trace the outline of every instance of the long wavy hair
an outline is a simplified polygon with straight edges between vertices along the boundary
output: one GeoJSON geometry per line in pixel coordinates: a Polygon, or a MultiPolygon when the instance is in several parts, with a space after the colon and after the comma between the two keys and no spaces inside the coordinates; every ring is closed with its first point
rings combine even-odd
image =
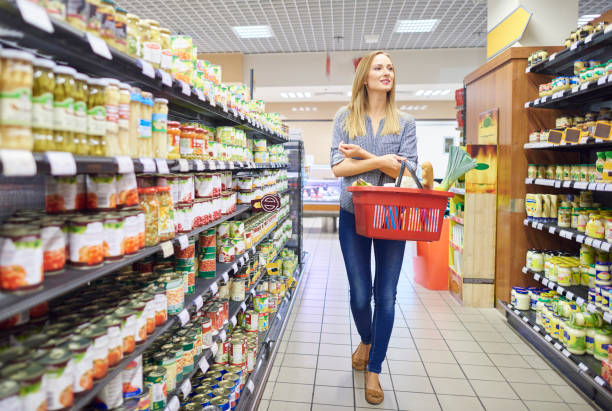
{"type": "MultiPolygon", "coordinates": [[[[348,106],[349,113],[344,124],[344,128],[351,140],[358,136],[366,136],[365,120],[368,108],[368,95],[365,83],[374,59],[378,54],[383,54],[390,58],[389,54],[383,51],[375,51],[362,58],[357,67],[353,82],[351,100],[348,106]]],[[[395,102],[395,90],[396,78],[394,78],[391,90],[387,92],[386,107],[386,111],[382,135],[393,134],[398,134],[400,130],[399,117],[395,102]]]]}

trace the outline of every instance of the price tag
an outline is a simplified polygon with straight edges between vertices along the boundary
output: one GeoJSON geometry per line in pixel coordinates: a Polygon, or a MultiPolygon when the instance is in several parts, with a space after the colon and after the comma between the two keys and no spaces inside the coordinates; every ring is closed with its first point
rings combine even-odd
{"type": "Polygon", "coordinates": [[[586,372],[590,369],[583,363],[581,361],[578,365],[579,368],[585,372],[586,372]]]}
{"type": "Polygon", "coordinates": [[[244,261],[244,256],[242,256],[239,260],[239,262],[240,266],[244,265],[245,259],[244,261]]]}
{"type": "Polygon", "coordinates": [[[612,191],[612,184],[605,184],[605,191],[609,192],[612,191]]]}
{"type": "Polygon", "coordinates": [[[533,103],[534,105],[538,105],[540,102],[540,98],[536,99],[533,103]]]}
{"type": "Polygon", "coordinates": [[[181,89],[183,94],[189,96],[191,96],[191,89],[190,85],[185,82],[182,82],[181,80],[181,89]]]}
{"type": "Polygon", "coordinates": [[[236,317],[232,317],[230,321],[234,327],[236,325],[237,321],[236,317]]]}
{"type": "Polygon", "coordinates": [[[209,103],[212,107],[216,107],[216,103],[213,97],[209,95],[208,98],[209,103]]]}
{"type": "Polygon", "coordinates": [[[257,295],[256,294],[256,292],[255,288],[254,288],[250,290],[250,292],[252,295],[253,296],[257,295]]]}
{"type": "Polygon", "coordinates": [[[234,271],[234,275],[238,270],[238,268],[237,263],[235,263],[232,266],[232,270],[234,271]]]}
{"type": "Polygon", "coordinates": [[[169,170],[167,162],[165,159],[157,159],[156,157],[155,161],[159,173],[162,174],[169,174],[169,170]]]}
{"type": "Polygon", "coordinates": [[[200,294],[194,301],[195,305],[197,310],[200,310],[202,308],[203,304],[203,298],[200,294]]]}
{"type": "Polygon", "coordinates": [[[223,111],[226,113],[230,112],[229,111],[228,107],[225,103],[223,106],[223,111]]]}
{"type": "Polygon", "coordinates": [[[277,315],[278,320],[281,321],[282,321],[282,313],[280,312],[278,312],[277,315]]]}
{"type": "Polygon", "coordinates": [[[593,303],[589,303],[587,306],[587,310],[592,313],[595,313],[597,311],[595,305],[593,303]]]}
{"type": "Polygon", "coordinates": [[[524,102],[524,108],[529,108],[530,104],[530,102],[526,102],[525,104],[524,102]]]}
{"type": "Polygon", "coordinates": [[[590,83],[588,82],[586,82],[580,85],[580,90],[583,91],[585,90],[589,87],[590,83]]]}
{"type": "Polygon", "coordinates": [[[597,84],[600,86],[604,84],[608,81],[608,76],[604,76],[599,78],[597,84]]]}
{"type": "Polygon", "coordinates": [[[188,172],[190,169],[188,161],[186,159],[180,158],[182,159],[178,159],[179,169],[180,172],[188,172]]]}
{"type": "Polygon", "coordinates": [[[563,187],[566,188],[570,187],[572,183],[572,181],[564,181],[563,183],[563,187]]]}
{"type": "Polygon", "coordinates": [[[160,245],[163,252],[163,257],[166,258],[167,258],[173,255],[174,253],[174,248],[171,241],[167,241],[160,244],[160,245]]]}
{"type": "Polygon", "coordinates": [[[565,292],[565,289],[561,286],[557,286],[557,291],[561,294],[565,292]]]}
{"type": "Polygon", "coordinates": [[[539,332],[540,331],[540,327],[536,325],[534,325],[533,328],[536,332],[539,332]]]}
{"type": "Polygon", "coordinates": [[[526,73],[532,72],[531,71],[531,66],[527,66],[529,67],[526,67],[525,72],[526,73]]]}
{"type": "Polygon", "coordinates": [[[216,162],[211,160],[209,160],[208,163],[208,169],[211,170],[215,170],[216,168],[216,162]]]}
{"type": "Polygon", "coordinates": [[[254,390],[254,385],[252,381],[250,380],[249,380],[246,385],[246,388],[251,392],[255,391],[254,390]]]}
{"type": "Polygon", "coordinates": [[[590,246],[592,246],[593,243],[593,239],[590,237],[586,237],[584,243],[590,246]]]}
{"type": "Polygon", "coordinates": [[[17,0],[17,6],[19,10],[24,21],[40,29],[49,33],[53,33],[54,29],[49,17],[47,13],[44,8],[37,4],[27,0],[17,0]]]}
{"type": "Polygon", "coordinates": [[[553,341],[552,340],[552,336],[551,338],[550,335],[545,335],[545,340],[549,342],[553,341]]]}
{"type": "Polygon", "coordinates": [[[514,311],[515,314],[520,315],[520,311],[516,309],[514,311]]]}
{"type": "Polygon", "coordinates": [[[549,61],[554,61],[554,60],[556,57],[557,53],[553,53],[553,54],[549,56],[549,61]]]}
{"type": "Polygon", "coordinates": [[[566,297],[571,300],[574,298],[574,294],[570,291],[567,291],[566,293],[566,297]]]}
{"type": "Polygon", "coordinates": [[[117,156],[116,155],[115,160],[118,166],[118,173],[123,174],[129,173],[133,173],[134,171],[134,166],[133,162],[131,158],[127,156],[117,156]]]}
{"type": "Polygon", "coordinates": [[[542,281],[541,281],[544,286],[548,286],[549,280],[547,278],[543,278],[542,281]]]}
{"type": "Polygon", "coordinates": [[[202,101],[206,101],[205,97],[203,93],[200,89],[196,89],[196,93],[199,100],[202,101]]]}
{"type": "Polygon", "coordinates": [[[525,180],[525,184],[532,184],[534,179],[530,178],[526,178],[525,180]]]}
{"type": "Polygon", "coordinates": [[[244,302],[242,302],[240,307],[241,309],[241,311],[246,311],[246,303],[244,302]]]}
{"type": "Polygon", "coordinates": [[[575,42],[571,45],[570,50],[576,50],[578,46],[579,42],[575,42]]]}
{"type": "Polygon", "coordinates": [[[533,278],[537,281],[539,281],[541,277],[539,274],[535,274],[533,278]]]}
{"type": "Polygon", "coordinates": [[[576,300],[577,305],[581,306],[582,305],[584,304],[585,300],[583,298],[579,297],[577,297],[576,300]]]}
{"type": "Polygon", "coordinates": [[[528,271],[527,267],[523,267],[522,270],[522,271],[525,275],[528,271]]]}
{"type": "Polygon", "coordinates": [[[225,273],[223,273],[222,277],[225,282],[227,283],[229,279],[229,276],[227,272],[225,273]]]}
{"type": "Polygon", "coordinates": [[[190,318],[189,315],[188,311],[185,309],[183,309],[178,315],[179,320],[180,319],[182,327],[183,326],[188,323],[190,318]]]}
{"type": "Polygon", "coordinates": [[[606,321],[608,323],[612,323],[612,314],[609,312],[605,312],[603,316],[604,321],[606,321]]]}
{"type": "Polygon", "coordinates": [[[148,173],[152,173],[156,172],[156,166],[154,160],[151,158],[140,158],[139,160],[143,167],[143,172],[148,173]]]}
{"type": "Polygon", "coordinates": [[[593,34],[588,35],[584,40],[585,45],[586,44],[592,41],[593,37],[593,34]]]}
{"type": "Polygon", "coordinates": [[[556,180],[555,183],[555,188],[560,188],[561,186],[561,184],[562,182],[558,180],[556,180]]]}
{"type": "Polygon", "coordinates": [[[30,151],[24,150],[0,150],[0,160],[2,163],[2,173],[6,176],[32,176],[36,175],[37,169],[36,163],[33,155],[30,151]]]}
{"type": "Polygon", "coordinates": [[[227,337],[226,331],[225,330],[221,330],[223,331],[220,331],[219,336],[221,340],[221,341],[225,342],[225,341],[227,337]]]}
{"type": "Polygon", "coordinates": [[[591,190],[597,189],[596,188],[596,183],[589,183],[588,185],[588,189],[591,190]]]}
{"type": "Polygon", "coordinates": [[[532,228],[537,228],[537,222],[533,221],[531,224],[532,228]]]}
{"type": "MultiPolygon", "coordinates": [[[[203,373],[205,373],[208,371],[209,365],[209,364],[205,356],[203,357],[202,357],[198,363],[198,365],[203,373]]],[[[214,344],[213,347],[216,347],[216,344],[214,344]]],[[[215,355],[214,353],[213,355],[215,355]]]]}
{"type": "Polygon", "coordinates": [[[538,223],[537,225],[537,229],[540,230],[544,229],[543,228],[543,224],[542,223],[538,223]]]}
{"type": "Polygon", "coordinates": [[[194,164],[195,164],[196,171],[203,171],[204,169],[204,164],[202,160],[196,160],[198,159],[194,160],[194,164]]]}
{"type": "Polygon", "coordinates": [[[172,87],[173,83],[173,79],[171,74],[165,71],[160,69],[159,72],[162,80],[162,84],[166,85],[168,87],[172,87]]]}
{"type": "Polygon", "coordinates": [[[579,91],[580,86],[576,86],[572,87],[572,93],[575,93],[579,91]]]}
{"type": "Polygon", "coordinates": [[[603,243],[599,240],[593,240],[593,247],[600,248],[601,248],[601,245],[603,243]]]}
{"type": "Polygon", "coordinates": [[[53,175],[65,176],[66,175],[75,175],[77,171],[76,167],[76,163],[74,158],[72,154],[67,152],[60,152],[48,151],[46,153],[46,157],[50,165],[51,173],[53,175]]]}
{"type": "Polygon", "coordinates": [[[524,316],[522,318],[525,322],[529,322],[529,321],[528,317],[524,316]]]}
{"type": "Polygon", "coordinates": [[[241,111],[240,116],[241,120],[244,121],[245,119],[245,117],[243,113],[241,111]]]}
{"type": "Polygon", "coordinates": [[[166,407],[168,411],[178,411],[180,408],[180,404],[179,400],[177,396],[173,396],[171,400],[168,403],[167,407],[166,407]]]}
{"type": "Polygon", "coordinates": [[[229,169],[232,170],[234,169],[234,162],[232,161],[230,162],[229,163],[229,169]]]}
{"type": "Polygon", "coordinates": [[[180,389],[183,394],[184,397],[187,397],[191,392],[192,387],[191,384],[190,379],[187,379],[181,384],[180,389]]]}
{"type": "Polygon", "coordinates": [[[142,67],[142,73],[146,76],[155,79],[155,71],[152,65],[148,62],[142,59],[139,59],[140,63],[142,67]]]}
{"type": "Polygon", "coordinates": [[[554,234],[556,229],[554,228],[556,227],[549,227],[548,231],[549,231],[550,234],[554,234]]]}
{"type": "Polygon", "coordinates": [[[571,232],[565,230],[561,230],[559,233],[560,236],[567,239],[571,239],[572,234],[571,233],[571,232]]]}
{"type": "Polygon", "coordinates": [[[605,183],[597,183],[596,188],[597,191],[605,191],[606,185],[605,183]]]}
{"type": "Polygon", "coordinates": [[[181,235],[177,237],[181,250],[182,250],[186,249],[189,245],[189,241],[187,236],[185,235],[181,235]]]}
{"type": "Polygon", "coordinates": [[[245,261],[248,262],[250,258],[249,254],[248,252],[244,254],[245,261]]]}
{"type": "Polygon", "coordinates": [[[604,380],[599,376],[595,376],[594,379],[599,385],[603,387],[606,383],[605,384],[605,380],[604,380]]]}
{"type": "Polygon", "coordinates": [[[211,350],[213,354],[213,356],[217,356],[216,355],[218,351],[218,346],[215,342],[211,348],[211,350]]]}
{"type": "Polygon", "coordinates": [[[585,239],[585,236],[583,235],[577,235],[576,237],[576,241],[580,243],[583,243],[585,239]]]}
{"type": "Polygon", "coordinates": [[[545,97],[542,97],[540,101],[542,104],[546,102],[548,98],[548,96],[543,96],[545,97]]]}
{"type": "Polygon", "coordinates": [[[562,349],[562,354],[568,358],[570,357],[571,353],[566,349],[562,349]]]}
{"type": "Polygon", "coordinates": [[[87,32],[86,37],[94,53],[99,55],[109,60],[112,60],[112,55],[107,44],[105,40],[91,33],[87,32]]]}
{"type": "Polygon", "coordinates": [[[215,282],[211,284],[210,288],[211,292],[213,295],[217,293],[218,291],[218,286],[216,282],[215,282]]]}

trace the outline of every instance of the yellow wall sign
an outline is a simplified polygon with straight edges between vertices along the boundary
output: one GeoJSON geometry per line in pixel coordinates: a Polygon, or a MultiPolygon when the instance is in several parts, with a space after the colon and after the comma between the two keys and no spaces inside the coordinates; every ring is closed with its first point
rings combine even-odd
{"type": "Polygon", "coordinates": [[[498,54],[517,41],[521,38],[526,28],[532,13],[527,10],[523,6],[519,6],[504,19],[488,32],[487,37],[487,59],[490,59],[498,54]]]}

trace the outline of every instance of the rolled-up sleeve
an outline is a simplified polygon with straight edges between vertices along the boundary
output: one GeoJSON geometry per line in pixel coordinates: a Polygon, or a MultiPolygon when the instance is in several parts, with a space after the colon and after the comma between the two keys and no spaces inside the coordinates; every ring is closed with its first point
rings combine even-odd
{"type": "Polygon", "coordinates": [[[416,126],[414,118],[410,116],[406,119],[406,123],[402,131],[402,136],[400,145],[400,149],[398,155],[406,158],[409,164],[413,169],[413,170],[417,168],[418,159],[417,148],[416,126]]]}
{"type": "Polygon", "coordinates": [[[333,132],[332,141],[330,151],[330,166],[333,167],[343,161],[345,158],[340,152],[338,148],[341,141],[347,142],[347,138],[343,125],[347,113],[346,109],[339,110],[334,119],[333,132]]]}

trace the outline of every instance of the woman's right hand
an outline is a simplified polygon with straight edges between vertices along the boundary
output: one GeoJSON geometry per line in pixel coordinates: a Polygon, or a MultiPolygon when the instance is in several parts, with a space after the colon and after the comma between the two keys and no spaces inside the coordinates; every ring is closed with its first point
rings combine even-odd
{"type": "Polygon", "coordinates": [[[378,157],[379,165],[379,169],[393,170],[399,172],[400,168],[402,162],[406,160],[406,158],[399,156],[395,154],[386,154],[378,157]]]}

